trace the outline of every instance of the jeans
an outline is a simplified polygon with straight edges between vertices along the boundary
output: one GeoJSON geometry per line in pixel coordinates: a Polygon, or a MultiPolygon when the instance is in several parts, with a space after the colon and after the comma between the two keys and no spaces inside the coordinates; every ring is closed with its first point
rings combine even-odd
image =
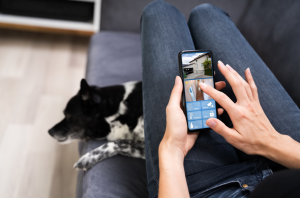
{"type": "MultiPolygon", "coordinates": [[[[273,126],[278,132],[290,135],[294,140],[300,141],[300,124],[298,120],[300,116],[300,110],[289,96],[273,74],[244,38],[225,12],[209,4],[200,5],[192,10],[188,23],[180,12],[174,7],[163,1],[153,1],[144,10],[141,20],[142,61],[143,69],[143,105],[144,116],[146,163],[148,187],[150,197],[157,197],[159,180],[158,153],[158,148],[166,127],[166,115],[165,110],[174,84],[175,76],[179,75],[178,62],[178,53],[183,50],[206,49],[211,50],[214,55],[213,64],[215,68],[215,81],[224,81],[228,84],[223,90],[235,103],[236,99],[230,86],[216,66],[218,60],[222,60],[225,64],[230,64],[243,78],[245,69],[249,67],[258,88],[259,97],[262,107],[273,126]]],[[[194,146],[188,153],[184,160],[184,166],[190,197],[248,197],[257,184],[274,171],[284,167],[260,156],[250,156],[235,148],[226,142],[224,138],[213,131],[209,130],[200,134],[194,146]]],[[[233,126],[226,111],[220,118],[227,126],[233,126]]]]}

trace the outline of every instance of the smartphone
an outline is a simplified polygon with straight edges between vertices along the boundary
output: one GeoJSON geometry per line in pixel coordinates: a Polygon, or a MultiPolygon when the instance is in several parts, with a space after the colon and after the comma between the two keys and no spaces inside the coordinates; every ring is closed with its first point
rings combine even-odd
{"type": "Polygon", "coordinates": [[[206,124],[207,119],[212,118],[217,118],[217,112],[216,101],[211,97],[202,91],[199,85],[200,81],[210,86],[215,87],[213,60],[213,56],[211,51],[207,50],[187,50],[185,51],[181,51],[178,56],[179,62],[179,70],[183,85],[182,102],[183,110],[186,116],[188,127],[188,132],[196,132],[210,129],[206,124]]]}

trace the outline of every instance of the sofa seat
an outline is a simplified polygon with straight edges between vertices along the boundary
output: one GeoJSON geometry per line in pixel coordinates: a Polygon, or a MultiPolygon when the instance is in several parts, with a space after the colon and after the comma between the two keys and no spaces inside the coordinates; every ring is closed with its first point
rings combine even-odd
{"type": "Polygon", "coordinates": [[[118,84],[130,81],[142,81],[142,70],[141,49],[140,34],[135,33],[123,32],[106,31],[102,31],[96,34],[91,38],[88,56],[88,60],[86,74],[86,78],[89,84],[93,85],[102,86],[106,86],[118,84]]]}
{"type": "MultiPolygon", "coordinates": [[[[86,79],[90,85],[107,86],[130,81],[142,81],[142,75],[141,50],[140,39],[140,35],[135,33],[102,31],[91,38],[88,56],[88,62],[86,74],[86,79]]],[[[85,172],[81,170],[79,171],[77,185],[77,198],[97,198],[101,197],[118,198],[141,198],[148,197],[145,160],[118,155],[105,160],[97,164],[91,169],[85,172]]],[[[107,140],[101,140],[97,141],[94,140],[86,142],[79,142],[79,152],[80,156],[102,145],[107,140]]]]}

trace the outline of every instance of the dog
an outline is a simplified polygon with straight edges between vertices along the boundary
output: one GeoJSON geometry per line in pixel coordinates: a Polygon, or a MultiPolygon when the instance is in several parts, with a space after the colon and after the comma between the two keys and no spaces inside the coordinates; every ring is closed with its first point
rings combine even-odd
{"type": "Polygon", "coordinates": [[[108,140],[106,143],[82,156],[77,163],[75,163],[74,168],[87,170],[93,167],[96,163],[113,156],[119,154],[132,157],[145,159],[144,144],[144,124],[143,115],[142,92],[142,82],[129,82],[119,85],[104,87],[89,86],[86,80],[82,78],[80,85],[80,89],[78,93],[69,100],[64,111],[65,118],[48,131],[51,136],[61,143],[68,143],[75,139],[83,140],[84,141],[102,139],[106,138],[108,140]]]}

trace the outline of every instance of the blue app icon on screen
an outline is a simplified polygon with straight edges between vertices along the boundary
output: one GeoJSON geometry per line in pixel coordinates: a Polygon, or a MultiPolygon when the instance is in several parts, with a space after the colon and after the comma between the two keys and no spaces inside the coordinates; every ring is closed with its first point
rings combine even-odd
{"type": "Polygon", "coordinates": [[[195,101],[197,102],[191,102],[187,103],[187,107],[186,105],[187,108],[187,111],[194,111],[201,110],[201,106],[200,101],[195,101]]]}
{"type": "Polygon", "coordinates": [[[189,121],[188,124],[190,130],[199,129],[203,128],[202,125],[202,120],[197,120],[193,121],[189,121]]]}
{"type": "Polygon", "coordinates": [[[189,120],[201,119],[202,117],[202,112],[200,111],[192,111],[194,112],[189,112],[187,113],[188,119],[189,120]]]}
{"type": "Polygon", "coordinates": [[[201,105],[203,110],[208,109],[214,109],[216,105],[215,102],[215,100],[203,100],[202,102],[201,100],[201,105]]]}
{"type": "Polygon", "coordinates": [[[215,109],[211,109],[213,110],[208,110],[202,111],[203,120],[204,119],[207,118],[205,119],[210,118],[215,118],[216,116],[215,109]]]}

